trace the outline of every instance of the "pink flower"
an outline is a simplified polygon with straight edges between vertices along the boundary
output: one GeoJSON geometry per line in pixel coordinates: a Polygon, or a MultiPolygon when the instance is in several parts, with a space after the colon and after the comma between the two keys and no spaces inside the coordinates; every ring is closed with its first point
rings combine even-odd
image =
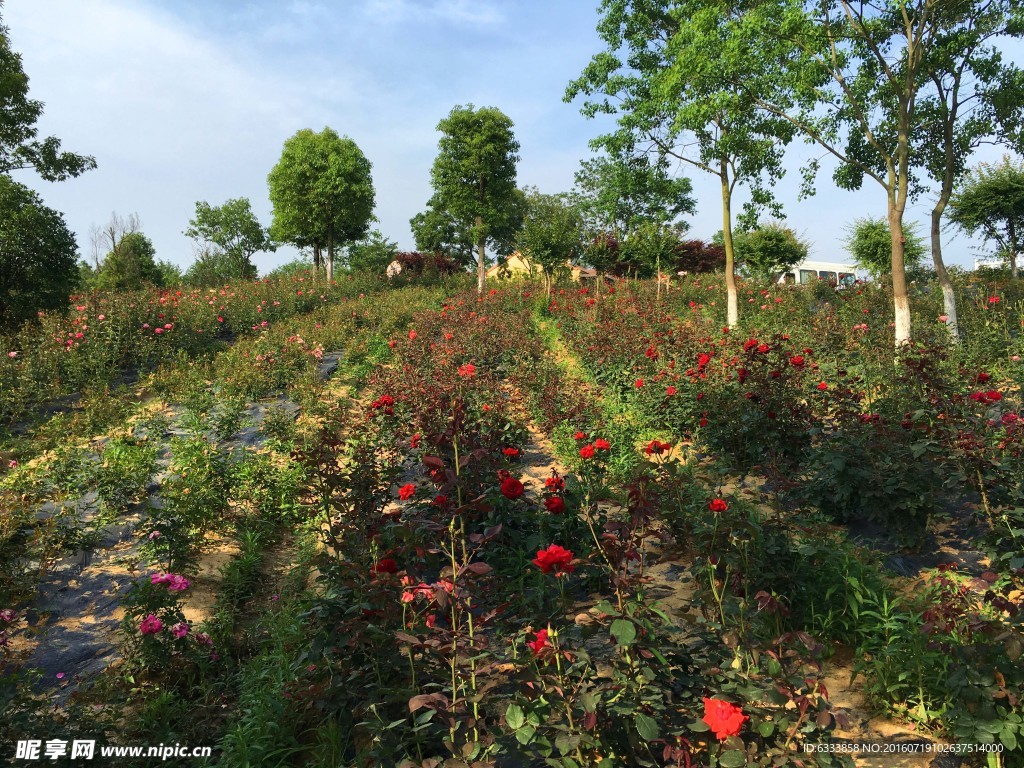
{"type": "Polygon", "coordinates": [[[18,353],[17,351],[12,351],[8,352],[8,358],[13,358],[17,357],[18,353]]]}
{"type": "Polygon", "coordinates": [[[189,634],[189,625],[185,622],[178,622],[171,627],[170,631],[175,639],[183,639],[189,634]]]}
{"type": "Polygon", "coordinates": [[[938,318],[939,322],[946,323],[948,323],[949,319],[950,318],[946,315],[940,315],[938,318]]]}
{"type": "Polygon", "coordinates": [[[154,329],[155,334],[159,335],[163,333],[165,329],[158,327],[154,329]]]}
{"type": "Polygon", "coordinates": [[[139,628],[141,635],[151,635],[159,633],[163,628],[163,623],[157,616],[152,613],[148,615],[140,622],[139,628]]]}
{"type": "Polygon", "coordinates": [[[200,632],[195,634],[195,639],[197,643],[208,646],[212,646],[212,640],[208,634],[204,632],[200,632]]]}
{"type": "Polygon", "coordinates": [[[527,642],[526,644],[535,655],[540,655],[545,648],[550,647],[550,644],[548,640],[549,632],[547,629],[542,629],[537,632],[536,633],[534,641],[527,642]]]}
{"type": "Polygon", "coordinates": [[[98,321],[104,321],[105,319],[105,315],[103,314],[98,315],[98,321]]]}

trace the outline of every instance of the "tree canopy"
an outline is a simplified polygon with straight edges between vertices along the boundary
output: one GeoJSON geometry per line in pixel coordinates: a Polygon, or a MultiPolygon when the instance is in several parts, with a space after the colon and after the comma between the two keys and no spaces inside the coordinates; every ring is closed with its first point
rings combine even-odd
{"type": "Polygon", "coordinates": [[[28,98],[29,80],[23,71],[21,55],[11,50],[8,30],[0,18],[0,173],[5,174],[15,170],[32,168],[46,181],[58,181],[77,176],[97,166],[94,158],[62,151],[60,140],[51,136],[39,140],[37,123],[43,112],[43,102],[28,98]]]}
{"type": "Polygon", "coordinates": [[[433,200],[435,210],[445,211],[458,226],[472,221],[474,241],[478,251],[478,290],[482,293],[486,266],[486,246],[507,223],[516,193],[516,165],[518,161],[519,142],[514,137],[512,120],[495,107],[475,108],[471,105],[457,106],[436,127],[442,133],[439,143],[439,151],[430,173],[435,193],[433,200]]]}
{"type": "Polygon", "coordinates": [[[567,269],[567,263],[578,259],[583,251],[583,222],[579,212],[568,200],[566,195],[547,195],[534,189],[527,192],[527,213],[516,240],[519,250],[529,261],[542,269],[549,287],[551,279],[555,277],[559,271],[567,269]]]}
{"type": "MultiPolygon", "coordinates": [[[[856,264],[871,274],[873,278],[878,279],[890,273],[891,265],[891,241],[888,223],[883,217],[875,218],[858,218],[848,227],[844,245],[853,258],[856,264]]],[[[908,270],[916,268],[920,266],[927,252],[926,246],[915,222],[904,226],[904,259],[908,270]]]]}
{"type": "Polygon", "coordinates": [[[35,316],[38,310],[63,309],[78,279],[77,246],[74,236],[67,227],[61,214],[45,206],[38,194],[0,173],[0,325],[10,327],[35,316]]]}
{"type": "Polygon", "coordinates": [[[270,196],[274,211],[270,234],[275,241],[291,243],[301,248],[312,248],[315,268],[319,269],[322,250],[326,248],[328,280],[333,275],[334,249],[365,237],[374,218],[375,193],[371,175],[372,165],[353,140],[341,137],[333,129],[325,128],[319,133],[303,128],[285,142],[281,158],[268,177],[270,196]]]}
{"type": "Polygon", "coordinates": [[[950,201],[950,221],[970,235],[979,235],[987,242],[996,244],[1001,256],[1007,259],[1013,277],[1017,277],[1017,259],[1024,236],[1024,164],[1005,155],[998,164],[982,163],[967,173],[950,201]]]}
{"type": "Polygon", "coordinates": [[[800,238],[794,230],[777,221],[771,221],[760,225],[754,229],[738,233],[735,238],[736,257],[744,272],[753,276],[774,280],[808,258],[810,246],[800,238]]]}
{"type": "Polygon", "coordinates": [[[212,206],[205,201],[197,201],[195,214],[184,234],[199,243],[201,248],[200,259],[209,267],[216,261],[217,267],[213,272],[225,275],[228,279],[243,278],[254,278],[258,272],[251,262],[251,258],[256,252],[276,250],[276,246],[272,242],[267,231],[256,218],[252,211],[250,201],[246,198],[235,198],[219,206],[212,206]]]}

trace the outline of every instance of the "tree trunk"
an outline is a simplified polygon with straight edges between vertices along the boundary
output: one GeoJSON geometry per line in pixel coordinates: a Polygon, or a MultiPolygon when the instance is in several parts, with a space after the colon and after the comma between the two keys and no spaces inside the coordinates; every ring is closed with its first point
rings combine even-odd
{"type": "Polygon", "coordinates": [[[931,214],[931,245],[932,257],[937,279],[943,294],[944,313],[947,318],[946,324],[950,337],[951,343],[958,344],[960,339],[959,334],[957,311],[954,290],[942,258],[941,247],[941,218],[949,198],[944,184],[943,190],[931,214]]]}
{"type": "Polygon", "coordinates": [[[1017,239],[1016,229],[1014,221],[1011,215],[1008,221],[1009,247],[1009,259],[1011,275],[1012,279],[1016,280],[1018,276],[1017,261],[1018,246],[1017,239]]]}
{"type": "Polygon", "coordinates": [[[723,237],[726,261],[725,266],[725,273],[727,292],[727,326],[734,329],[738,323],[738,305],[733,242],[731,223],[731,191],[729,183],[728,169],[725,159],[720,162],[721,171],[720,176],[722,188],[723,222],[723,237]]]}
{"type": "Polygon", "coordinates": [[[482,295],[484,291],[485,283],[485,237],[482,229],[483,225],[481,216],[476,216],[476,226],[478,233],[478,240],[477,244],[478,256],[478,293],[482,295]]]}
{"type": "Polygon", "coordinates": [[[888,221],[890,229],[892,253],[892,275],[895,333],[895,340],[897,347],[909,344],[911,337],[911,319],[905,267],[905,240],[903,228],[903,210],[891,194],[888,209],[888,221]]]}
{"type": "Polygon", "coordinates": [[[334,246],[333,225],[328,228],[327,256],[326,267],[326,274],[328,283],[333,282],[334,250],[334,246]]]}
{"type": "Polygon", "coordinates": [[[314,242],[312,247],[313,247],[314,280],[319,280],[320,276],[320,268],[322,259],[321,256],[321,251],[319,243],[314,242]]]}

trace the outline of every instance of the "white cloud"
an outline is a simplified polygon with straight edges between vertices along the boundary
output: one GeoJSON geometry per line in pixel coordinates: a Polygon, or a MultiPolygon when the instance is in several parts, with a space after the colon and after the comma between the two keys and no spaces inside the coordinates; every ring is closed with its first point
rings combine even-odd
{"type": "Polygon", "coordinates": [[[366,9],[367,14],[372,18],[395,23],[430,20],[475,26],[494,25],[505,21],[505,15],[495,4],[478,0],[474,3],[467,0],[369,0],[366,9]]]}

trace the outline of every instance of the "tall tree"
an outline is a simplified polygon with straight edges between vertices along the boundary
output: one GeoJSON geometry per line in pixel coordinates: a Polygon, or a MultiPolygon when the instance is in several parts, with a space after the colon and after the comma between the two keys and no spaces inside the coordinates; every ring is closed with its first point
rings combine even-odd
{"type": "Polygon", "coordinates": [[[721,55],[722,42],[741,19],[746,3],[729,0],[603,0],[598,31],[608,48],[594,57],[583,73],[566,91],[567,101],[580,94],[599,95],[600,99],[586,103],[582,112],[589,117],[600,113],[619,114],[619,131],[595,142],[615,154],[644,143],[659,157],[670,156],[717,177],[721,190],[723,230],[726,257],[727,321],[731,327],[739,322],[733,239],[733,197],[738,183],[746,184],[751,192],[743,217],[752,223],[763,206],[777,215],[782,215],[772,196],[770,182],[783,175],[782,150],[795,131],[784,119],[750,108],[750,100],[740,85],[757,62],[721,55]]]}
{"type": "Polygon", "coordinates": [[[38,195],[0,173],[0,326],[10,327],[36,316],[38,310],[64,309],[79,277],[76,263],[77,245],[61,214],[45,206],[38,195]]]}
{"type": "Polygon", "coordinates": [[[374,230],[364,239],[349,246],[347,256],[347,267],[353,271],[371,271],[380,275],[384,274],[389,264],[394,260],[398,250],[398,242],[389,241],[379,230],[374,230]]]}
{"type": "Polygon", "coordinates": [[[11,50],[8,30],[0,19],[0,173],[7,174],[15,170],[32,168],[46,181],[58,181],[77,176],[97,166],[94,158],[61,151],[61,142],[53,136],[39,140],[37,124],[44,107],[42,102],[28,98],[28,78],[23,71],[21,55],[11,50]]]}
{"type": "Polygon", "coordinates": [[[696,213],[696,202],[692,195],[692,183],[688,177],[671,177],[663,158],[653,160],[649,155],[638,155],[630,148],[615,155],[602,155],[582,162],[580,170],[576,172],[573,199],[592,233],[611,231],[619,237],[627,237],[639,225],[648,221],[678,225],[680,216],[696,213]]]}
{"type": "Polygon", "coordinates": [[[950,201],[950,221],[969,234],[979,234],[988,242],[996,243],[1002,256],[1006,257],[1013,279],[1018,277],[1017,257],[1024,242],[1024,164],[1014,161],[1008,156],[1004,156],[1001,162],[994,164],[982,163],[967,173],[950,201]]]}
{"type": "Polygon", "coordinates": [[[486,245],[509,215],[507,209],[516,196],[516,167],[519,145],[514,136],[512,121],[498,109],[491,107],[476,109],[471,105],[457,106],[437,125],[441,135],[438,153],[431,172],[437,208],[447,211],[457,222],[473,221],[473,239],[477,247],[478,265],[478,291],[483,293],[486,265],[486,245]]]}
{"type": "Polygon", "coordinates": [[[102,290],[117,291],[137,290],[148,284],[161,286],[164,273],[155,260],[155,248],[151,240],[140,231],[134,231],[124,235],[104,259],[95,277],[94,287],[102,290]]]}
{"type": "Polygon", "coordinates": [[[734,243],[737,260],[747,274],[759,277],[773,282],[794,267],[807,259],[810,249],[809,244],[798,236],[794,230],[777,221],[770,221],[759,225],[755,228],[738,234],[734,243]]]}
{"type": "Polygon", "coordinates": [[[326,248],[327,279],[333,278],[335,248],[365,237],[374,218],[375,193],[371,174],[372,166],[353,140],[341,137],[329,127],[318,133],[303,128],[285,142],[281,158],[269,174],[268,181],[274,211],[270,234],[275,241],[291,243],[301,248],[312,247],[315,270],[319,271],[322,250],[326,248]]]}
{"type": "Polygon", "coordinates": [[[534,189],[527,191],[527,214],[517,238],[518,249],[529,261],[542,269],[548,294],[553,280],[559,272],[567,269],[568,265],[582,254],[584,243],[582,218],[577,208],[569,202],[566,195],[546,195],[534,189]]]}
{"type": "Polygon", "coordinates": [[[218,257],[217,262],[223,264],[229,277],[242,278],[252,278],[256,276],[256,270],[250,259],[256,252],[276,250],[267,231],[256,218],[252,211],[250,202],[246,197],[227,200],[222,206],[212,206],[204,201],[197,202],[195,214],[184,234],[197,242],[206,261],[210,261],[211,257],[218,257]]]}
{"type": "MultiPolygon", "coordinates": [[[[858,189],[866,177],[876,182],[885,193],[890,240],[895,339],[898,347],[911,339],[911,320],[904,255],[905,241],[903,218],[912,189],[913,135],[921,128],[917,102],[926,73],[925,52],[937,44],[943,23],[937,0],[762,0],[751,4],[718,51],[724,58],[757,62],[759,66],[736,83],[752,105],[791,122],[810,142],[818,144],[840,162],[833,179],[841,188],[858,189]]],[[[805,191],[812,191],[818,160],[805,167],[805,191]]]]}
{"type": "MultiPolygon", "coordinates": [[[[890,272],[891,266],[891,241],[888,223],[882,216],[875,218],[857,218],[846,228],[845,247],[857,264],[877,280],[890,272]]],[[[927,251],[923,238],[918,234],[916,222],[904,226],[904,257],[907,267],[912,269],[921,265],[927,251]]]]}

